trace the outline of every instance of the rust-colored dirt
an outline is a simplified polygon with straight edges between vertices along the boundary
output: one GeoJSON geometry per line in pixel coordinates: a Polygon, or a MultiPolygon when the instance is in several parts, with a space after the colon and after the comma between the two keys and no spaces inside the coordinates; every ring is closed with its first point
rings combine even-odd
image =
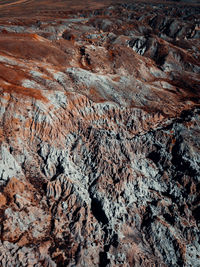
{"type": "Polygon", "coordinates": [[[97,266],[124,267],[169,266],[200,267],[200,242],[199,238],[200,216],[199,196],[200,181],[200,3],[159,1],[144,2],[140,1],[52,1],[26,0],[28,1],[0,1],[0,266],[49,266],[70,267],[97,266]]]}

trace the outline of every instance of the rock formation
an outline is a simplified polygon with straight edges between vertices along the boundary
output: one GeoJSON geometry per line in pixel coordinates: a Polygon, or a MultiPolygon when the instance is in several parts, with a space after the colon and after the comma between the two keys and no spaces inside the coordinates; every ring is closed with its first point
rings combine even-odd
{"type": "Polygon", "coordinates": [[[97,3],[85,8],[63,8],[65,1],[56,1],[45,9],[45,1],[17,1],[16,5],[7,6],[11,1],[3,1],[0,22],[0,204],[0,267],[38,266],[60,267],[73,266],[127,267],[140,266],[173,266],[196,267],[200,266],[200,120],[200,5],[162,3],[124,3],[97,3]]]}

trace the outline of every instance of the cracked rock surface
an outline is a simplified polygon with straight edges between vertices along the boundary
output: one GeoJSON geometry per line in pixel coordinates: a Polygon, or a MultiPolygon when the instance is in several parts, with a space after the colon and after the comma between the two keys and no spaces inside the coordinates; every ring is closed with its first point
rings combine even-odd
{"type": "Polygon", "coordinates": [[[72,266],[129,267],[147,266],[200,267],[200,100],[200,4],[179,3],[139,2],[132,3],[123,1],[116,3],[109,1],[102,3],[93,1],[92,5],[81,9],[81,4],[75,1],[71,9],[65,5],[67,1],[49,2],[39,1],[4,1],[0,6],[1,13],[0,20],[0,266],[4,267],[39,266],[60,267],[72,266]]]}

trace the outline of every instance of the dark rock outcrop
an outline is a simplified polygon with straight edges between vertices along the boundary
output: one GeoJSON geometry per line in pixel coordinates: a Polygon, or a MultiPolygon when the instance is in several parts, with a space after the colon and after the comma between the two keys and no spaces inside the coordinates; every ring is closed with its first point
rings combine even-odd
{"type": "Polygon", "coordinates": [[[121,266],[125,267],[140,266],[173,266],[196,267],[200,266],[200,205],[200,108],[199,104],[200,88],[200,5],[177,5],[162,3],[122,3],[106,5],[101,3],[97,8],[77,9],[64,8],[63,1],[59,1],[45,8],[42,1],[24,1],[21,5],[21,16],[17,5],[12,4],[9,12],[3,5],[0,23],[0,179],[0,266],[121,266]],[[11,14],[8,21],[6,15],[11,14]]]}

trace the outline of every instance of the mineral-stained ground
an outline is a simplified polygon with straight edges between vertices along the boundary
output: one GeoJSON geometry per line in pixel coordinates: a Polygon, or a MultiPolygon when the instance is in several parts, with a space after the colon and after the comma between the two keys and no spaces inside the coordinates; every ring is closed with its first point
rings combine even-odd
{"type": "Polygon", "coordinates": [[[90,7],[88,0],[83,9],[74,2],[66,1],[53,1],[48,7],[48,1],[29,1],[1,1],[0,10],[0,191],[0,266],[5,267],[48,267],[92,267],[96,266],[125,267],[164,267],[169,266],[200,267],[200,74],[200,5],[168,2],[162,3],[123,2],[119,3],[95,1],[90,7]]]}

